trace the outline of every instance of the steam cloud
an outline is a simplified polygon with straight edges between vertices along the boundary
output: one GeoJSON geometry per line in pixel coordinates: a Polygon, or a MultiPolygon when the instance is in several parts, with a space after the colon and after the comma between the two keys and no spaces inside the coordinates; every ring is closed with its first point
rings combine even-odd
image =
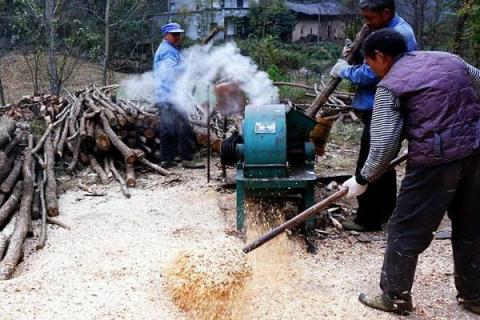
{"type": "MultiPolygon", "coordinates": [[[[184,71],[175,84],[173,100],[175,105],[189,113],[194,109],[190,107],[194,104],[199,105],[206,100],[207,87],[213,89],[213,85],[220,79],[226,79],[236,82],[245,93],[250,105],[259,105],[277,103],[279,99],[278,90],[269,78],[267,73],[260,71],[253,61],[248,57],[241,55],[240,51],[234,43],[228,43],[220,47],[206,46],[194,46],[184,51],[184,71]]],[[[154,103],[154,81],[152,72],[148,72],[142,75],[133,77],[121,83],[125,93],[128,98],[144,99],[150,102],[154,103]]]]}

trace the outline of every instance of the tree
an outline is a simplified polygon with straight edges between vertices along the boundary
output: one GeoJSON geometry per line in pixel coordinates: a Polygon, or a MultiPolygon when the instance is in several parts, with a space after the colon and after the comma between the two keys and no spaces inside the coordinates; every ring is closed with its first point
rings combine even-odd
{"type": "MultiPolygon", "coordinates": [[[[17,28],[19,41],[25,45],[30,47],[32,42],[37,46],[35,50],[41,50],[42,54],[46,54],[47,64],[46,62],[50,91],[54,94],[58,95],[64,85],[70,78],[82,60],[80,59],[86,57],[94,42],[95,35],[91,34],[88,29],[84,27],[73,11],[69,10],[68,5],[70,1],[62,0],[15,0],[15,4],[19,13],[15,24],[17,28]]],[[[36,75],[39,59],[34,58],[31,66],[34,66],[32,73],[36,75]]],[[[38,83],[33,86],[38,88],[38,83]]],[[[35,53],[33,57],[38,57],[35,53]]],[[[37,75],[33,77],[37,80],[37,75]]]]}
{"type": "Polygon", "coordinates": [[[121,28],[131,20],[140,7],[147,5],[145,1],[136,0],[116,1],[108,0],[98,1],[90,1],[86,7],[74,7],[85,10],[91,14],[100,22],[104,29],[104,49],[103,60],[102,81],[103,85],[108,85],[108,77],[109,63],[111,55],[111,33],[121,28]]]}
{"type": "Polygon", "coordinates": [[[263,38],[267,36],[287,40],[293,29],[296,23],[296,16],[285,7],[283,1],[277,0],[273,0],[266,2],[261,2],[257,5],[251,4],[247,19],[241,19],[237,22],[243,24],[239,29],[243,31],[242,36],[253,36],[257,38],[263,38]]]}
{"type": "Polygon", "coordinates": [[[0,75],[0,105],[2,105],[2,106],[6,104],[5,101],[5,99],[3,85],[2,80],[0,75]]]}
{"type": "Polygon", "coordinates": [[[197,0],[197,6],[200,11],[198,22],[197,31],[200,38],[205,38],[213,27],[215,16],[215,11],[213,6],[214,2],[213,0],[197,0]]]}

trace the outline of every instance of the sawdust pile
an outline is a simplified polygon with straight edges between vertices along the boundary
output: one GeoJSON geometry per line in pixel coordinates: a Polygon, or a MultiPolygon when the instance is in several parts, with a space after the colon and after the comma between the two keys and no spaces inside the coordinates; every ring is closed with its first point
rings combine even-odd
{"type": "Polygon", "coordinates": [[[170,293],[174,302],[194,319],[235,319],[232,313],[233,307],[236,302],[236,297],[242,293],[247,279],[251,274],[251,269],[241,249],[238,241],[231,239],[221,244],[213,243],[201,245],[178,253],[166,270],[170,293]]]}
{"type": "MultiPolygon", "coordinates": [[[[291,319],[296,318],[295,312],[299,310],[291,310],[288,301],[298,294],[291,290],[299,277],[298,270],[295,265],[293,252],[295,248],[294,243],[283,233],[257,249],[247,254],[247,261],[252,267],[252,276],[248,279],[241,297],[237,299],[234,312],[238,319],[252,319],[258,317],[258,313],[261,309],[265,319],[291,319]]],[[[246,242],[250,242],[285,221],[285,204],[277,199],[247,199],[245,208],[247,217],[246,242]]]]}

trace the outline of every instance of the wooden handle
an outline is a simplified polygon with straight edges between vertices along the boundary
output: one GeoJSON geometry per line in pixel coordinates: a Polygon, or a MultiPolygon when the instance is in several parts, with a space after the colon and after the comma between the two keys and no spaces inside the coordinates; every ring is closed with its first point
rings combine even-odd
{"type": "Polygon", "coordinates": [[[323,209],[346,195],[349,189],[344,187],[338,191],[322,201],[307,209],[293,218],[289,220],[277,227],[268,232],[259,238],[246,245],[243,249],[243,253],[247,253],[259,247],[277,236],[287,229],[291,229],[298,225],[310,217],[316,214],[323,209]]]}
{"type": "MultiPolygon", "coordinates": [[[[329,97],[335,90],[337,86],[338,86],[342,79],[338,77],[332,77],[327,84],[315,99],[309,107],[306,112],[307,115],[314,118],[322,106],[327,102],[329,97]]],[[[357,33],[356,37],[352,45],[352,49],[350,53],[346,58],[347,62],[350,64],[352,63],[355,56],[359,51],[362,45],[364,40],[370,31],[366,25],[364,25],[361,30],[357,33]]]]}
{"type": "MultiPolygon", "coordinates": [[[[287,229],[291,229],[298,225],[310,217],[316,214],[331,204],[347,195],[348,191],[348,187],[342,187],[341,189],[327,198],[302,212],[293,218],[289,220],[277,227],[268,232],[259,238],[253,241],[248,244],[242,249],[244,253],[248,253],[256,249],[277,236],[283,232],[287,229]]],[[[407,159],[407,153],[403,155],[398,157],[391,161],[389,167],[387,171],[393,169],[397,165],[401,163],[407,159]]]]}

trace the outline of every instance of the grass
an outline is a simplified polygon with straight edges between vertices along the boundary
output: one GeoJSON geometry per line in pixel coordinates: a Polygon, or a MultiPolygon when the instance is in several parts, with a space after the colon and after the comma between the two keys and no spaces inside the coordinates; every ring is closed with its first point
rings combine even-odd
{"type": "Polygon", "coordinates": [[[362,133],[363,129],[362,124],[358,122],[347,123],[341,122],[343,121],[339,121],[334,124],[330,133],[330,140],[335,144],[339,145],[343,145],[347,144],[354,145],[358,144],[361,138],[362,133]]]}

